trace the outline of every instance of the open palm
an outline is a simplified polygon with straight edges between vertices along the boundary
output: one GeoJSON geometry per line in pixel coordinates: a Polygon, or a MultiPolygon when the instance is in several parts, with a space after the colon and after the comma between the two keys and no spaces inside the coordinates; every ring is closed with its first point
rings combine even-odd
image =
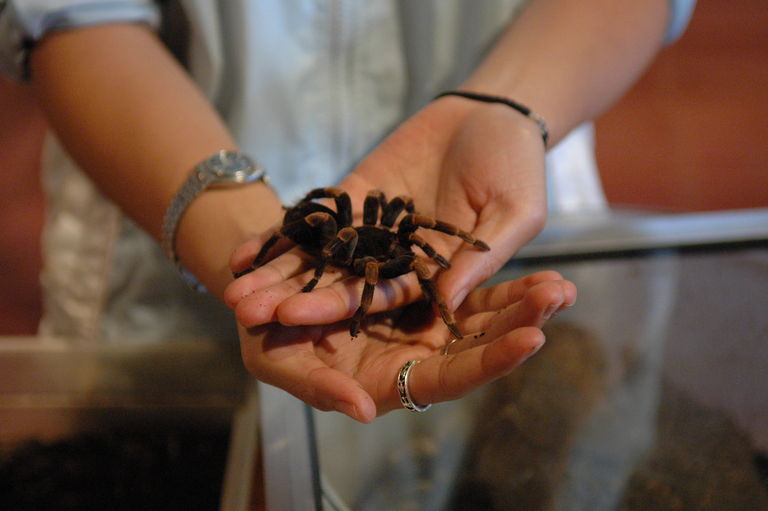
{"type": "Polygon", "coordinates": [[[429,304],[422,301],[394,310],[368,316],[358,337],[351,338],[346,321],[327,325],[287,326],[274,323],[241,331],[241,344],[244,362],[249,371],[262,381],[280,387],[320,410],[337,410],[365,423],[400,406],[395,381],[400,368],[407,360],[423,360],[412,372],[410,390],[415,402],[424,404],[456,399],[481,385],[505,375],[539,348],[544,339],[540,326],[553,314],[573,304],[576,296],[575,286],[554,272],[541,272],[521,279],[473,291],[456,312],[457,324],[467,334],[465,338],[453,344],[448,355],[443,355],[443,348],[452,338],[429,304]]]}
{"type": "MultiPolygon", "coordinates": [[[[411,196],[419,213],[455,224],[489,244],[492,250],[486,253],[464,244],[457,238],[424,230],[419,233],[452,263],[452,268],[438,275],[438,284],[451,309],[456,309],[467,293],[495,273],[524,244],[540,231],[546,213],[543,163],[544,155],[539,135],[531,121],[500,105],[475,105],[458,98],[445,98],[431,104],[397,129],[356,168],[339,186],[350,194],[359,225],[363,200],[371,189],[381,190],[390,198],[400,195],[411,196]]],[[[329,325],[351,316],[359,305],[363,284],[361,280],[338,273],[328,275],[312,293],[300,293],[301,288],[310,280],[313,261],[297,248],[282,253],[255,271],[238,279],[228,287],[224,300],[234,309],[241,324],[249,328],[277,321],[285,325],[329,325]]],[[[417,279],[412,274],[378,285],[369,312],[385,311],[413,301],[421,295],[417,279]]],[[[232,257],[232,271],[241,271],[248,266],[272,230],[240,247],[232,257]]]]}

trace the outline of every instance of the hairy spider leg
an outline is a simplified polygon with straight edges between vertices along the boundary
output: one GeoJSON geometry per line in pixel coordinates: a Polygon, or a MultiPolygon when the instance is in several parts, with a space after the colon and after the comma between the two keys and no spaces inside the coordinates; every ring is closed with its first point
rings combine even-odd
{"type": "Polygon", "coordinates": [[[383,207],[381,222],[381,224],[389,228],[393,227],[396,220],[400,213],[404,210],[410,214],[414,214],[415,212],[413,201],[410,197],[401,194],[393,199],[383,207]]]}
{"type": "Polygon", "coordinates": [[[444,269],[449,269],[451,265],[442,255],[436,252],[434,248],[430,245],[420,236],[414,233],[409,235],[408,240],[413,244],[417,246],[428,256],[444,269]]]}
{"type": "MultiPolygon", "coordinates": [[[[311,292],[317,284],[324,273],[326,267],[329,262],[334,259],[341,261],[343,265],[347,265],[351,264],[353,254],[357,244],[358,238],[357,231],[352,227],[346,227],[338,231],[334,238],[323,247],[318,265],[315,268],[313,278],[302,288],[302,292],[311,292]]],[[[323,213],[316,213],[316,215],[326,215],[323,213]]],[[[333,218],[329,216],[332,222],[333,218]]],[[[333,224],[335,229],[335,221],[333,224]]]]}
{"type": "Polygon", "coordinates": [[[285,234],[280,230],[271,235],[261,248],[252,262],[250,267],[238,272],[233,272],[233,277],[236,279],[253,271],[262,265],[270,249],[281,239],[285,237],[285,234]]]}
{"type": "Polygon", "coordinates": [[[461,238],[465,242],[485,251],[490,250],[490,247],[484,242],[476,238],[468,232],[464,231],[452,224],[421,215],[415,214],[409,214],[404,217],[399,224],[398,235],[407,240],[407,236],[414,232],[419,227],[426,228],[461,238]]]}
{"type": "Polygon", "coordinates": [[[394,278],[412,271],[411,266],[415,257],[413,254],[406,254],[396,257],[386,262],[380,262],[370,256],[354,259],[353,270],[356,275],[364,276],[364,286],[359,306],[353,316],[350,326],[350,334],[355,338],[359,333],[361,324],[370,307],[376,286],[381,278],[389,279],[394,278]]]}
{"type": "Polygon", "coordinates": [[[410,254],[397,257],[385,263],[378,262],[373,257],[367,257],[355,260],[354,265],[354,271],[358,274],[364,274],[365,281],[360,303],[351,321],[350,330],[351,337],[357,337],[360,330],[360,325],[371,305],[375,287],[381,278],[394,278],[414,270],[426,299],[437,308],[442,320],[455,338],[463,338],[463,335],[456,325],[454,316],[448,307],[442,295],[438,290],[423,259],[410,254]]]}
{"type": "Polygon", "coordinates": [[[320,211],[311,213],[306,216],[283,225],[281,229],[272,235],[262,247],[252,263],[252,267],[255,269],[263,264],[268,252],[281,238],[286,237],[296,242],[298,237],[298,233],[306,231],[308,227],[316,230],[323,240],[332,239],[336,236],[337,226],[336,221],[332,214],[320,211]]]}
{"type": "Polygon", "coordinates": [[[415,257],[411,263],[411,267],[415,272],[425,297],[438,309],[439,314],[453,336],[460,339],[463,335],[456,325],[455,319],[453,314],[449,309],[442,295],[437,288],[423,259],[415,257]]]}
{"type": "Polygon", "coordinates": [[[359,333],[361,323],[371,305],[375,287],[379,280],[380,268],[384,264],[378,262],[372,257],[369,256],[355,260],[355,273],[360,273],[364,274],[364,286],[360,303],[350,323],[350,333],[352,337],[356,337],[359,333]]]}
{"type": "Polygon", "coordinates": [[[336,236],[337,223],[333,218],[336,214],[332,209],[320,204],[312,203],[307,197],[313,196],[311,191],[307,196],[295,206],[289,208],[283,207],[286,211],[283,226],[266,241],[251,263],[251,267],[241,271],[233,273],[234,278],[238,278],[253,271],[263,265],[270,249],[281,239],[286,237],[297,243],[301,243],[302,234],[306,233],[308,228],[311,229],[324,222],[325,216],[309,218],[321,212],[334,221],[320,230],[321,239],[330,239],[336,236]]]}
{"type": "Polygon", "coordinates": [[[330,198],[335,201],[338,220],[338,227],[342,228],[352,225],[352,206],[350,197],[345,191],[340,188],[334,187],[327,187],[325,188],[317,188],[310,191],[301,202],[307,202],[315,199],[330,198]]]}
{"type": "Polygon", "coordinates": [[[372,190],[367,193],[364,203],[363,214],[363,225],[374,226],[378,220],[379,208],[383,211],[386,205],[386,199],[384,193],[379,190],[372,190]]]}

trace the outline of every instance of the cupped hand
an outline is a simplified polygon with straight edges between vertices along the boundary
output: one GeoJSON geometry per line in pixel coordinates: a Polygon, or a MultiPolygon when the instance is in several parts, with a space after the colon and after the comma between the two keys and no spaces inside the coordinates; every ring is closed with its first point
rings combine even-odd
{"type": "Polygon", "coordinates": [[[452,344],[446,356],[442,350],[452,339],[447,329],[425,301],[367,317],[359,337],[351,338],[346,321],[329,325],[287,326],[274,323],[249,329],[241,328],[241,349],[245,365],[252,374],[262,381],[279,387],[320,410],[336,410],[362,422],[371,422],[376,416],[401,407],[395,382],[400,369],[408,360],[422,360],[412,371],[409,380],[409,389],[413,400],[420,405],[456,399],[476,388],[507,374],[535,352],[545,341],[540,327],[554,314],[572,305],[576,298],[576,287],[555,272],[539,272],[517,280],[478,289],[470,293],[456,312],[457,323],[468,335],[452,344]]]}
{"type": "MultiPolygon", "coordinates": [[[[454,310],[469,292],[496,272],[522,246],[540,232],[546,216],[546,199],[543,145],[535,122],[503,105],[476,103],[463,98],[445,97],[430,104],[398,128],[368,156],[356,168],[339,186],[350,194],[355,212],[355,225],[360,225],[363,200],[370,189],[382,190],[389,200],[400,195],[412,197],[418,213],[454,224],[487,243],[492,250],[484,252],[455,238],[421,228],[418,232],[451,263],[451,269],[439,273],[437,283],[450,309],[454,310]]],[[[329,273],[311,293],[299,292],[312,277],[312,262],[299,247],[291,249],[285,244],[272,250],[272,254],[281,254],[256,270],[235,280],[227,289],[225,300],[236,312],[240,324],[250,327],[276,322],[286,325],[329,325],[351,316],[359,305],[363,284],[360,278],[350,278],[343,272],[329,273]]],[[[415,275],[379,282],[370,309],[371,313],[393,309],[416,300],[421,292],[415,275]]],[[[240,247],[232,257],[231,268],[235,273],[246,269],[274,229],[240,247]]]]}

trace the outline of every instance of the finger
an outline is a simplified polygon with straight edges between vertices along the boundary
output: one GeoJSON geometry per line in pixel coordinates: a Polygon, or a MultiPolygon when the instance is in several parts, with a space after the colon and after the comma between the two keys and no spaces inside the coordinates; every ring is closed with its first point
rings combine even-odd
{"type": "Polygon", "coordinates": [[[575,287],[570,281],[545,281],[530,289],[522,299],[500,310],[476,314],[460,324],[464,331],[469,333],[462,339],[453,339],[443,348],[443,354],[455,354],[487,343],[516,329],[526,327],[536,327],[541,328],[554,314],[571,306],[573,302],[571,297],[575,295],[575,287]]]}
{"type": "Polygon", "coordinates": [[[356,380],[340,371],[330,367],[317,357],[307,345],[311,346],[317,328],[277,328],[273,326],[247,330],[241,329],[241,349],[244,365],[251,374],[261,381],[281,388],[308,404],[320,410],[336,410],[360,422],[369,423],[376,417],[376,405],[372,398],[356,380]]]}
{"type": "MultiPolygon", "coordinates": [[[[310,321],[298,323],[285,322],[280,315],[279,310],[282,304],[296,296],[306,296],[312,294],[303,292],[304,287],[313,277],[313,272],[306,272],[293,278],[280,281],[273,285],[253,292],[242,298],[234,308],[238,322],[242,325],[248,327],[253,327],[273,322],[278,322],[287,326],[298,325],[329,324],[334,321],[310,321]]],[[[342,278],[339,274],[325,274],[318,285],[324,285],[333,279],[342,278]]]]}
{"type": "Polygon", "coordinates": [[[481,211],[477,224],[478,226],[472,234],[490,246],[490,251],[481,251],[463,245],[451,259],[451,269],[441,274],[437,284],[443,293],[451,309],[455,310],[471,290],[483,283],[500,270],[517,251],[537,235],[543,225],[543,217],[540,221],[535,212],[507,210],[503,204],[493,203],[481,211]]]}
{"type": "Polygon", "coordinates": [[[359,384],[356,380],[340,371],[326,366],[318,359],[293,367],[291,373],[286,369],[281,376],[284,388],[292,394],[306,403],[320,410],[336,410],[360,422],[369,423],[377,416],[376,404],[371,397],[359,384]],[[300,378],[293,383],[285,382],[286,378],[296,377],[300,378]]]}
{"type": "MultiPolygon", "coordinates": [[[[364,284],[362,279],[354,277],[340,279],[328,286],[316,288],[312,292],[296,294],[287,298],[277,307],[277,318],[283,325],[329,324],[350,318],[360,305],[364,284]]],[[[376,285],[368,314],[372,314],[395,308],[414,301],[422,294],[415,274],[410,273],[394,279],[383,279],[376,285]]]]}
{"type": "Polygon", "coordinates": [[[294,280],[287,280],[279,283],[273,286],[253,292],[242,298],[234,308],[237,321],[240,325],[250,328],[278,321],[278,317],[276,311],[282,301],[296,294],[301,292],[302,284],[294,280]]]}
{"type": "MultiPolygon", "coordinates": [[[[234,273],[238,273],[248,269],[256,256],[263,246],[280,228],[280,224],[276,224],[267,230],[261,233],[257,236],[247,241],[234,250],[229,261],[230,270],[234,273]]],[[[272,257],[278,255],[286,250],[292,243],[284,239],[278,242],[277,246],[273,247],[268,255],[272,257]]]]}
{"type": "Polygon", "coordinates": [[[237,278],[225,289],[224,301],[230,308],[234,308],[246,297],[258,291],[301,276],[310,267],[311,262],[305,254],[298,249],[294,248],[251,272],[237,278]]]}
{"type": "Polygon", "coordinates": [[[491,342],[453,355],[436,355],[425,360],[413,368],[410,378],[410,393],[414,401],[420,404],[435,403],[456,399],[465,395],[476,388],[506,375],[535,353],[544,344],[544,334],[539,328],[527,327],[514,330],[491,342]]]}
{"type": "Polygon", "coordinates": [[[500,283],[495,285],[474,290],[468,295],[456,311],[456,315],[460,318],[483,312],[499,310],[521,299],[530,288],[542,283],[565,280],[559,272],[547,270],[526,275],[517,279],[500,283]]]}
{"type": "Polygon", "coordinates": [[[515,301],[511,301],[507,306],[495,309],[489,309],[485,312],[474,314],[463,318],[459,325],[466,331],[471,332],[486,332],[501,335],[502,331],[525,326],[541,326],[555,314],[573,305],[576,298],[576,289],[574,284],[565,280],[553,280],[538,283],[525,290],[524,295],[515,301]]]}

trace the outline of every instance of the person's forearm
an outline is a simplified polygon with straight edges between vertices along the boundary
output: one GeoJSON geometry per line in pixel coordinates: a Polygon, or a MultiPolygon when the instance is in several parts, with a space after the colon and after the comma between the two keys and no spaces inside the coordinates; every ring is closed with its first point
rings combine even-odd
{"type": "MultiPolygon", "coordinates": [[[[155,238],[159,240],[163,215],[172,197],[196,163],[222,149],[236,149],[236,144],[214,110],[150,30],[140,25],[105,25],[48,35],[33,51],[31,64],[33,84],[40,102],[54,130],[68,151],[105,194],[155,238]]],[[[176,247],[183,261],[218,295],[226,283],[227,262],[230,252],[247,237],[265,228],[275,220],[280,205],[273,193],[264,185],[254,185],[243,189],[206,192],[193,202],[181,220],[176,247]]]]}
{"type": "Polygon", "coordinates": [[[621,96],[637,78],[661,46],[669,13],[667,0],[581,0],[532,0],[499,41],[481,65],[463,86],[464,89],[507,96],[527,105],[545,118],[550,128],[550,146],[554,145],[574,127],[597,116],[621,96]]]}

